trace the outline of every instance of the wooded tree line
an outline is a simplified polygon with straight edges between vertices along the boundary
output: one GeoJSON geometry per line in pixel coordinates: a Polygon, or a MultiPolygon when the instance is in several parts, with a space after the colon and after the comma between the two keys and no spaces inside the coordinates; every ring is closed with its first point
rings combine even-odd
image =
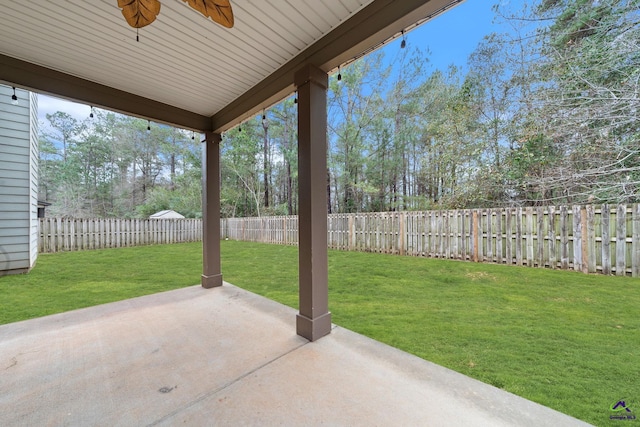
{"type": "Polygon", "coordinates": [[[147,121],[97,109],[92,109],[92,116],[80,121],[64,111],[46,115],[50,127],[40,136],[40,156],[39,199],[53,203],[47,210],[47,216],[79,217],[145,217],[159,210],[174,208],[189,217],[201,216],[201,150],[199,136],[176,128],[152,124],[147,121]]]}
{"type": "MultiPolygon", "coordinates": [[[[436,70],[429,63],[429,52],[412,47],[410,33],[406,49],[368,55],[344,67],[330,78],[328,96],[328,141],[327,199],[329,212],[381,211],[596,203],[638,203],[640,196],[640,125],[638,120],[640,84],[640,0],[542,0],[516,12],[496,6],[496,19],[506,21],[512,29],[509,33],[488,35],[468,58],[467,67],[436,70]]],[[[44,143],[42,169],[47,178],[43,182],[57,209],[63,205],[73,207],[68,215],[91,210],[95,215],[132,216],[170,207],[193,217],[200,209],[200,159],[199,138],[192,142],[189,133],[156,126],[147,134],[147,122],[100,112],[91,126],[64,124],[63,113],[49,119],[63,145],[44,143]]],[[[254,216],[297,213],[297,120],[294,96],[222,136],[222,207],[224,216],[254,216]]]]}

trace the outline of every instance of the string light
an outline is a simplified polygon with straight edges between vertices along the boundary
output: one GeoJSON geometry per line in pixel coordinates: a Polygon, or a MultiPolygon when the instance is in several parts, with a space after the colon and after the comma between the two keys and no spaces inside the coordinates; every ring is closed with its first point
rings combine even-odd
{"type": "Polygon", "coordinates": [[[401,49],[404,49],[406,46],[406,42],[405,33],[403,29],[402,31],[402,37],[401,46],[400,44],[401,49]]]}
{"type": "Polygon", "coordinates": [[[92,105],[90,108],[90,113],[89,117],[92,118],[94,118],[93,107],[92,105]]]}
{"type": "Polygon", "coordinates": [[[12,100],[12,104],[14,105],[18,105],[18,98],[16,94],[16,88],[14,87],[12,87],[13,91],[13,94],[11,98],[12,100]]]}
{"type": "Polygon", "coordinates": [[[194,140],[195,140],[195,133],[196,132],[192,131],[192,135],[191,139],[194,140]]]}
{"type": "Polygon", "coordinates": [[[265,124],[266,122],[266,116],[264,108],[263,110],[262,119],[262,123],[265,124]]]}
{"type": "Polygon", "coordinates": [[[150,124],[150,120],[148,120],[147,133],[150,133],[151,129],[150,124]]]}
{"type": "Polygon", "coordinates": [[[341,66],[339,66],[339,71],[337,77],[337,81],[341,81],[342,79],[341,70],[341,66]]]}
{"type": "MultiPolygon", "coordinates": [[[[448,4],[445,5],[439,9],[424,17],[420,19],[413,24],[404,29],[408,30],[416,28],[428,21],[438,16],[449,9],[463,2],[465,0],[450,0],[448,4]]],[[[352,63],[374,51],[386,45],[397,38],[397,33],[388,38],[373,46],[361,52],[345,62],[345,63],[341,65],[348,65],[352,63]]]]}

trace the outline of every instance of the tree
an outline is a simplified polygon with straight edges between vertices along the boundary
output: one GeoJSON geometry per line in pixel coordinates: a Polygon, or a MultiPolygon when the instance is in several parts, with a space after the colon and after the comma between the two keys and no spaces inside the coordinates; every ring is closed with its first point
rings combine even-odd
{"type": "Polygon", "coordinates": [[[227,216],[260,216],[262,204],[261,172],[259,162],[259,156],[262,152],[260,141],[258,122],[254,119],[244,123],[239,127],[225,134],[221,149],[222,186],[221,193],[223,214],[227,216]]]}
{"type": "Polygon", "coordinates": [[[382,55],[372,55],[358,60],[340,71],[340,81],[335,74],[330,80],[328,105],[330,150],[328,164],[334,169],[333,177],[335,185],[335,198],[333,204],[341,212],[357,212],[363,209],[366,189],[363,176],[365,171],[366,135],[367,129],[382,112],[381,92],[383,87],[384,80],[388,74],[388,68],[382,68],[382,55]]]}
{"type": "Polygon", "coordinates": [[[147,132],[148,122],[94,108],[93,118],[81,123],[66,113],[58,112],[49,116],[54,132],[41,136],[40,167],[41,172],[40,195],[53,204],[49,210],[53,215],[77,217],[97,216],[102,217],[108,216],[127,217],[146,215],[148,210],[169,200],[169,208],[176,206],[188,216],[198,216],[201,203],[201,187],[200,152],[199,141],[192,140],[188,132],[156,124],[147,132]],[[171,197],[161,195],[165,189],[171,197]],[[179,189],[180,194],[170,194],[179,189]]]}
{"type": "Polygon", "coordinates": [[[51,139],[62,143],[62,158],[66,163],[67,157],[67,153],[70,146],[75,143],[75,138],[79,136],[86,128],[85,124],[80,122],[67,113],[59,111],[53,114],[47,114],[46,117],[54,131],[54,133],[47,136],[51,139]]]}
{"type": "Polygon", "coordinates": [[[275,179],[277,184],[275,188],[280,188],[279,194],[279,198],[275,204],[282,205],[286,204],[286,211],[280,208],[279,212],[285,213],[289,215],[294,215],[297,211],[297,110],[294,98],[288,98],[270,110],[272,119],[271,126],[271,133],[277,146],[276,158],[280,158],[282,162],[276,162],[275,179]]]}
{"type": "MultiPolygon", "coordinates": [[[[494,8],[497,16],[511,24],[509,33],[486,36],[468,59],[468,68],[428,69],[429,52],[401,48],[391,61],[379,53],[357,59],[329,79],[328,102],[328,138],[327,203],[329,212],[383,211],[436,208],[459,208],[589,202],[632,203],[640,198],[640,125],[638,120],[640,85],[640,0],[542,0],[514,14],[501,3],[494,8]]],[[[54,132],[41,143],[41,194],[55,202],[52,211],[65,215],[145,215],[159,209],[175,209],[196,217],[200,208],[200,146],[184,131],[154,124],[148,133],[146,121],[100,112],[92,122],[81,123],[62,112],[49,116],[54,132]]],[[[225,134],[221,145],[222,211],[224,216],[249,216],[295,214],[297,209],[297,110],[293,96],[225,134]]]]}
{"type": "Polygon", "coordinates": [[[53,200],[57,184],[57,178],[61,162],[61,157],[53,142],[41,135],[39,137],[39,163],[38,161],[39,171],[38,179],[39,187],[39,192],[38,196],[39,200],[48,201],[53,200]]]}
{"type": "Polygon", "coordinates": [[[546,183],[553,188],[563,187],[565,200],[580,203],[589,200],[601,202],[637,202],[640,182],[640,126],[637,120],[637,112],[640,105],[640,0],[545,0],[537,11],[543,16],[553,18],[553,24],[541,35],[544,58],[541,68],[546,84],[537,94],[544,101],[546,133],[563,151],[562,175],[557,174],[546,183]]]}

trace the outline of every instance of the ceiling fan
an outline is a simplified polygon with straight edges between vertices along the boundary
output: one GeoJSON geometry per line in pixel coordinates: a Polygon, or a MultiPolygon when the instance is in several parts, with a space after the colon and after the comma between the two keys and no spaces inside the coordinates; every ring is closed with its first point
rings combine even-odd
{"type": "MultiPolygon", "coordinates": [[[[122,13],[129,25],[134,28],[138,29],[146,26],[154,22],[160,12],[161,4],[159,0],[118,0],[118,7],[122,9],[122,13]]],[[[227,28],[232,28],[234,24],[234,19],[230,0],[181,0],[187,3],[192,8],[196,10],[208,18],[210,17],[213,21],[227,28]]]]}

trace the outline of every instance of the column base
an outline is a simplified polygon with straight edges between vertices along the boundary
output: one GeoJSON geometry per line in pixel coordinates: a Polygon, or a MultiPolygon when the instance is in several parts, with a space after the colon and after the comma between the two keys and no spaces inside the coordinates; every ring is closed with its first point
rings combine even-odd
{"type": "Polygon", "coordinates": [[[216,274],[218,275],[213,275],[209,276],[203,275],[201,277],[201,281],[202,287],[208,289],[222,286],[223,283],[222,274],[216,274]]]}
{"type": "Polygon", "coordinates": [[[297,314],[296,320],[297,334],[311,341],[315,341],[331,332],[331,313],[329,312],[321,316],[311,319],[301,314],[297,314]]]}

